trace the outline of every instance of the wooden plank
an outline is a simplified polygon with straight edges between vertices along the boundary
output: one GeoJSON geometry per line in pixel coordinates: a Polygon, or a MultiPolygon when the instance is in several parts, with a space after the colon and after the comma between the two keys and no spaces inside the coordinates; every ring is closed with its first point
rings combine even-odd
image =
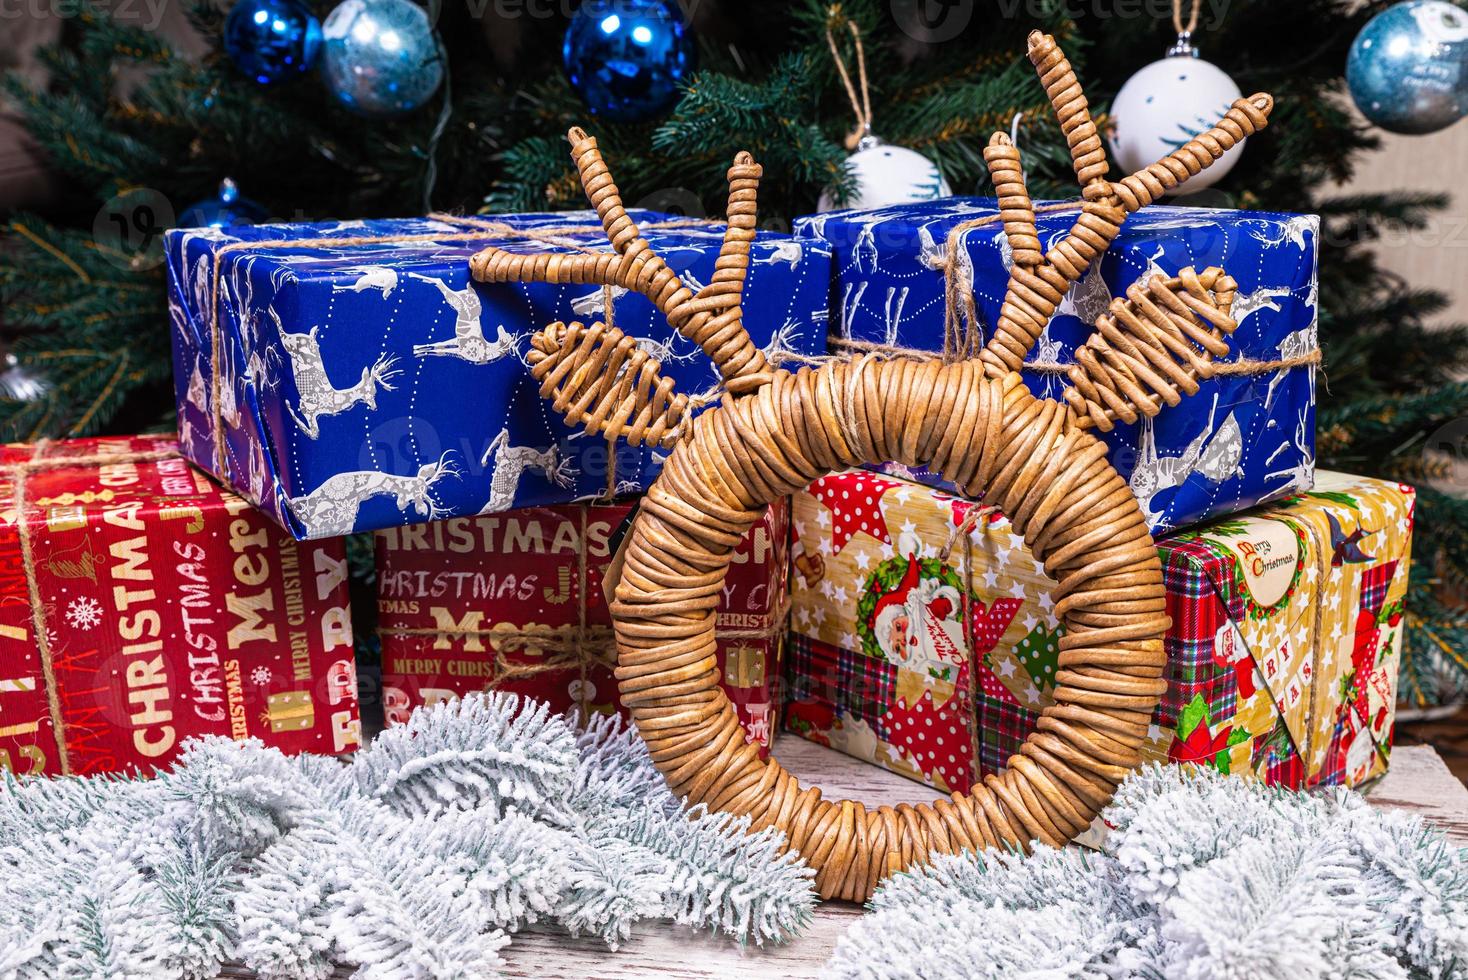
{"type": "MultiPolygon", "coordinates": [[[[864,911],[856,903],[822,902],[805,932],[790,945],[764,949],[752,946],[742,950],[728,940],[664,923],[644,923],[635,930],[633,939],[615,954],[594,938],[574,937],[549,929],[533,929],[517,934],[503,953],[506,976],[553,980],[610,979],[655,976],[676,980],[786,978],[801,980],[817,977],[842,934],[864,911]]],[[[1370,803],[1384,808],[1409,810],[1442,827],[1455,839],[1468,845],[1468,788],[1458,781],[1429,746],[1404,746],[1394,749],[1389,773],[1367,794],[1370,803]]],[[[777,741],[779,760],[806,785],[818,785],[828,798],[848,797],[872,805],[924,802],[942,795],[933,789],[797,737],[786,736],[777,741]]],[[[244,978],[252,974],[238,969],[225,971],[221,976],[244,978]]]]}
{"type": "Polygon", "coordinates": [[[1428,746],[1399,746],[1393,749],[1387,774],[1365,794],[1369,802],[1382,808],[1404,810],[1419,814],[1426,820],[1441,827],[1450,838],[1461,844],[1468,845],[1468,788],[1454,776],[1435,750],[1428,746]]]}

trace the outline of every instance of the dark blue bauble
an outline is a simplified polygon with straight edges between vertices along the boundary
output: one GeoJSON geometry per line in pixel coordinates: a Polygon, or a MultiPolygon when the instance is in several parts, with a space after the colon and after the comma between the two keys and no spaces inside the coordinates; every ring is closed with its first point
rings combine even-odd
{"type": "Polygon", "coordinates": [[[240,195],[237,185],[232,179],[226,178],[221,182],[217,198],[198,201],[185,209],[178,218],[177,227],[214,227],[219,228],[235,225],[246,225],[265,221],[268,215],[261,205],[240,195]]]}
{"type": "Polygon", "coordinates": [[[573,16],[563,43],[563,64],[571,84],[593,115],[616,122],[635,122],[652,118],[668,110],[677,100],[679,82],[694,69],[695,51],[691,32],[686,27],[677,5],[669,0],[586,0],[573,16]]]}
{"type": "Polygon", "coordinates": [[[230,10],[223,32],[223,42],[225,49],[237,67],[262,85],[304,74],[313,66],[320,50],[322,39],[321,24],[300,0],[238,0],[230,10]]]}
{"type": "Polygon", "coordinates": [[[1468,12],[1443,0],[1408,0],[1384,11],[1371,20],[1354,41],[1348,58],[1347,79],[1352,99],[1364,115],[1379,127],[1402,134],[1424,134],[1447,127],[1468,113],[1468,12]]]}
{"type": "Polygon", "coordinates": [[[355,112],[374,117],[394,116],[416,110],[428,101],[443,83],[445,55],[425,8],[409,0],[344,0],[327,17],[323,26],[325,41],[322,74],[327,85],[340,102],[355,112]]]}

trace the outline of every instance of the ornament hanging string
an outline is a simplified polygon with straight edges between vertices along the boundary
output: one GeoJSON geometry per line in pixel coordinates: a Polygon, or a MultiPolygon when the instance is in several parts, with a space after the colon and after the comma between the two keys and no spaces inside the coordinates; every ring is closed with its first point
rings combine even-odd
{"type": "Polygon", "coordinates": [[[841,53],[832,30],[832,22],[838,14],[838,8],[833,7],[828,10],[828,22],[825,29],[825,36],[836,68],[845,88],[856,119],[856,126],[845,140],[847,150],[855,150],[863,137],[871,134],[872,118],[868,80],[860,28],[849,18],[846,23],[853,40],[858,71],[860,94],[853,82],[844,57],[841,53]]]}
{"type": "Polygon", "coordinates": [[[1183,20],[1182,11],[1183,0],[1173,0],[1173,21],[1175,29],[1179,35],[1191,36],[1196,30],[1199,24],[1201,0],[1192,0],[1190,16],[1185,25],[1183,20]]]}

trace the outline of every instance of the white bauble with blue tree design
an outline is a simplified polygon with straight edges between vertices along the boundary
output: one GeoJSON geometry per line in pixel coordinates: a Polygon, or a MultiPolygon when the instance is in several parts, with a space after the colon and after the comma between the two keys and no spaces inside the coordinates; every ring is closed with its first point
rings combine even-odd
{"type": "MultiPolygon", "coordinates": [[[[1187,52],[1168,56],[1141,69],[1124,84],[1112,104],[1109,140],[1113,158],[1122,170],[1129,174],[1151,165],[1216,124],[1241,93],[1239,86],[1220,68],[1187,52]]],[[[1235,166],[1244,146],[1242,142],[1223,155],[1215,164],[1182,183],[1172,193],[1178,196],[1197,192],[1220,180],[1235,166]]]]}
{"type": "MultiPolygon", "coordinates": [[[[870,209],[951,196],[951,189],[934,162],[921,154],[906,148],[885,143],[876,137],[868,135],[862,138],[856,151],[845,162],[846,170],[855,177],[856,191],[845,202],[844,207],[856,209],[870,209]]],[[[820,196],[818,207],[820,211],[829,211],[836,207],[832,191],[828,189],[820,196]]]]}

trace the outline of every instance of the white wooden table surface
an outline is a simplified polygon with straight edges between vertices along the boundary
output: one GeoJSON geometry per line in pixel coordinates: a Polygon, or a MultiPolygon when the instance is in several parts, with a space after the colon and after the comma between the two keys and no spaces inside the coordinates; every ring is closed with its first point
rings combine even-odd
{"type": "MultiPolygon", "coordinates": [[[[694,978],[816,978],[842,933],[863,911],[857,904],[831,901],[819,905],[813,922],[802,936],[786,946],[770,949],[751,947],[742,951],[730,941],[663,924],[644,924],[635,931],[633,940],[614,955],[596,940],[531,931],[518,934],[504,951],[508,976],[558,980],[643,977],[694,978]]],[[[1368,794],[1368,799],[1379,806],[1411,810],[1440,825],[1461,844],[1468,845],[1468,792],[1430,747],[1399,747],[1393,750],[1389,772],[1368,794]]],[[[807,785],[819,785],[827,797],[850,797],[871,805],[921,802],[940,795],[931,789],[788,734],[777,741],[776,750],[781,762],[807,785]]]]}
{"type": "MultiPolygon", "coordinates": [[[[789,978],[795,980],[817,977],[845,929],[863,913],[861,905],[834,901],[821,904],[804,934],[786,946],[764,949],[752,946],[742,951],[729,940],[662,923],[645,923],[636,928],[632,941],[613,954],[598,940],[536,930],[520,932],[503,952],[506,976],[558,980],[617,980],[636,977],[685,978],[789,978]]],[[[1443,827],[1455,841],[1468,847],[1468,789],[1456,779],[1431,747],[1394,748],[1388,774],[1367,793],[1369,801],[1383,807],[1410,810],[1443,827]]],[[[779,737],[776,748],[780,761],[807,785],[819,785],[828,798],[850,797],[871,805],[923,802],[940,795],[929,788],[794,736],[779,737]]],[[[222,977],[253,977],[248,971],[227,968],[222,977]]]]}

